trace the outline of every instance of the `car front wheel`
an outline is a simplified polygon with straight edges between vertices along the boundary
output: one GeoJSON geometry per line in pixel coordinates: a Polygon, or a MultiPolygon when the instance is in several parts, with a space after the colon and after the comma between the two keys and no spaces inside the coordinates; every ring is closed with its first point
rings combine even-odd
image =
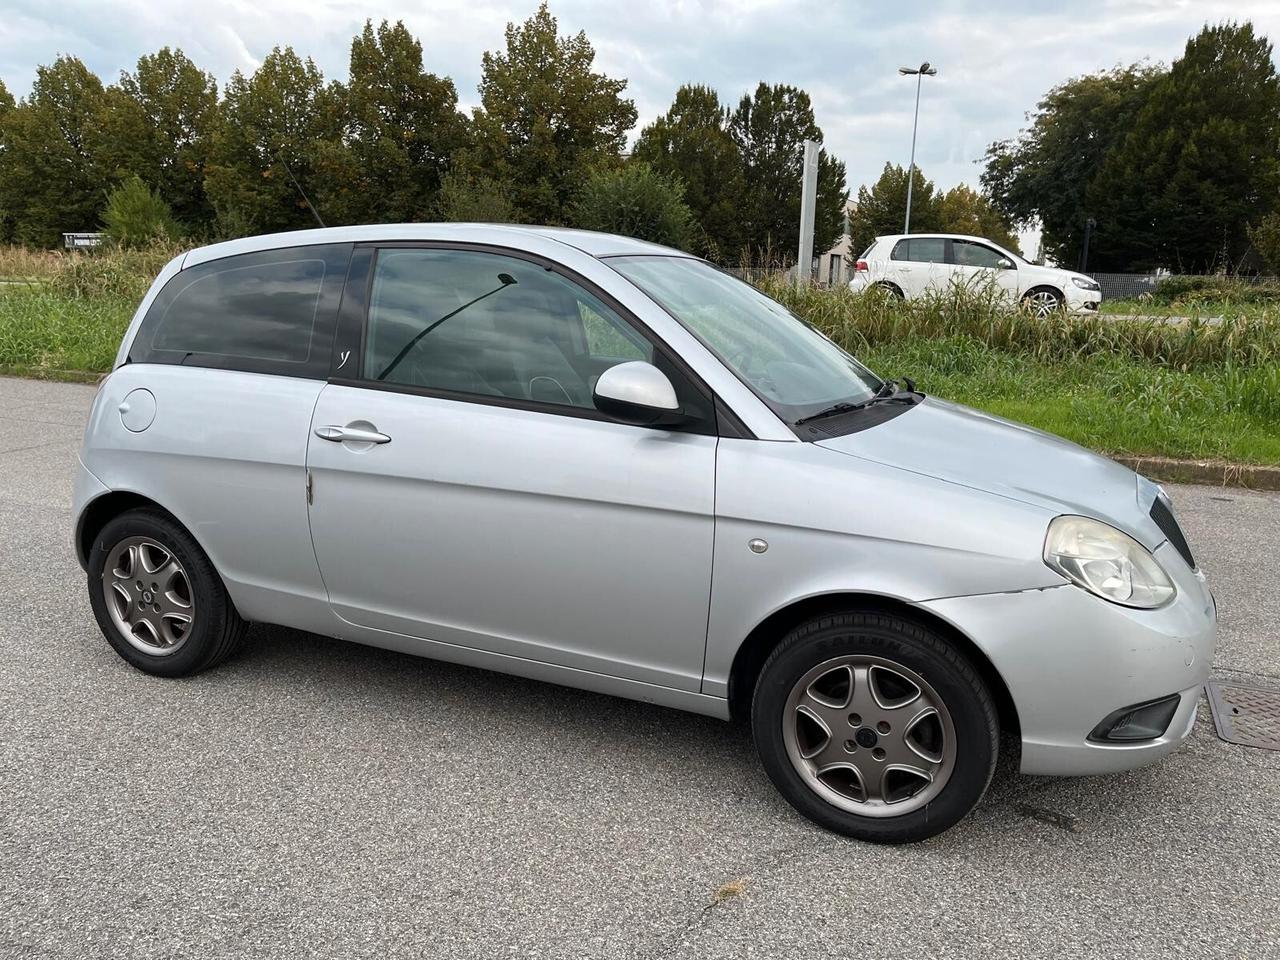
{"type": "Polygon", "coordinates": [[[998,725],[994,704],[979,674],[953,644],[918,622],[885,613],[851,612],[818,617],[792,629],[767,660],[758,679],[752,707],[753,733],[763,765],[778,789],[797,810],[824,827],[870,842],[897,843],[922,840],[950,828],[981,800],[994,771],[998,748],[998,725]]]}
{"type": "Polygon", "coordinates": [[[1038,318],[1046,318],[1060,312],[1063,308],[1064,303],[1062,298],[1056,291],[1045,288],[1039,288],[1026,294],[1022,300],[1024,308],[1038,318]]]}

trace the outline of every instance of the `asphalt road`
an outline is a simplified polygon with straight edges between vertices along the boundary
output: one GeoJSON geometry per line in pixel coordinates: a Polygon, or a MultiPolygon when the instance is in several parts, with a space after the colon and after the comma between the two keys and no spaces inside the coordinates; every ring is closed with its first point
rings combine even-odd
{"type": "MultiPolygon", "coordinates": [[[[879,848],[832,836],[792,813],[762,774],[745,731],[713,720],[272,628],[254,628],[246,651],[216,671],[182,682],[154,679],[128,668],[98,634],[69,544],[70,470],[93,389],[0,378],[0,957],[650,957],[1259,957],[1280,955],[1280,754],[1219,742],[1205,708],[1187,747],[1154,768],[1080,781],[1025,778],[1003,765],[984,803],[953,831],[916,847],[879,848]]],[[[1183,486],[1172,491],[1187,532],[1219,596],[1222,627],[1215,674],[1280,685],[1280,496],[1183,486]]]]}

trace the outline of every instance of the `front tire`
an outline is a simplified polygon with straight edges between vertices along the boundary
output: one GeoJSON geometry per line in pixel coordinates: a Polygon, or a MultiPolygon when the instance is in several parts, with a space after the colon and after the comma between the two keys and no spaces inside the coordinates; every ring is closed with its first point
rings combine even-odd
{"type": "Polygon", "coordinates": [[[103,635],[119,655],[137,669],[159,676],[178,677],[193,674],[220,663],[239,646],[246,629],[211,562],[187,531],[170,516],[157,510],[131,510],[109,521],[96,536],[88,559],[88,587],[92,609],[103,635]]]}
{"type": "Polygon", "coordinates": [[[1023,298],[1022,302],[1024,309],[1039,319],[1044,319],[1055,315],[1063,311],[1065,302],[1063,298],[1057,291],[1044,287],[1030,290],[1023,298]]]}
{"type": "Polygon", "coordinates": [[[752,704],[753,734],[763,766],[781,793],[798,811],[824,827],[868,842],[899,843],[923,840],[951,827],[979,802],[989,784],[996,765],[999,732],[994,702],[973,665],[940,635],[911,619],[883,613],[850,612],[817,617],[794,628],[770,655],[760,673],[752,704]]]}

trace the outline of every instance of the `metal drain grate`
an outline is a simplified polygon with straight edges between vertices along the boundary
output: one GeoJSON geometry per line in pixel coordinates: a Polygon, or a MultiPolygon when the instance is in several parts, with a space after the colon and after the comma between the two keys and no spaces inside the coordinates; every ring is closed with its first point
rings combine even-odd
{"type": "Polygon", "coordinates": [[[1257,686],[1211,681],[1207,685],[1210,705],[1218,735],[1222,740],[1237,744],[1280,751],[1280,691],[1257,686]]]}

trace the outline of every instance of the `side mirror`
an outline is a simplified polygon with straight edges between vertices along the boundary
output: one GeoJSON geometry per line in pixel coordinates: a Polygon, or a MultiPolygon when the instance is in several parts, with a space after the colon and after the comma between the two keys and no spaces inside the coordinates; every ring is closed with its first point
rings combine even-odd
{"type": "Polygon", "coordinates": [[[667,376],[651,364],[643,361],[629,361],[610,367],[597,379],[592,400],[597,409],[614,420],[634,425],[651,426],[665,419],[670,422],[678,418],[680,407],[675,390],[667,376]]]}
{"type": "Polygon", "coordinates": [[[1015,269],[1015,265],[1011,259],[1001,257],[997,263],[998,268],[1004,270],[1015,269]]]}

